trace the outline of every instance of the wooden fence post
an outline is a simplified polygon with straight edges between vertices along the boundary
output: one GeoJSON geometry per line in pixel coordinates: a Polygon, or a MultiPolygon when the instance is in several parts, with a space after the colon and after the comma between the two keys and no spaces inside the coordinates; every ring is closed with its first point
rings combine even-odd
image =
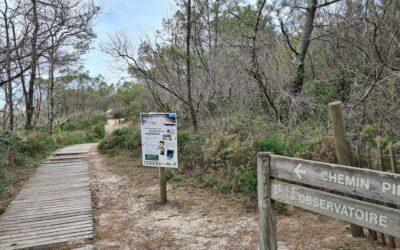
{"type": "MultiPolygon", "coordinates": [[[[390,154],[390,158],[392,170],[393,173],[397,174],[398,172],[397,163],[396,152],[394,147],[393,144],[390,144],[389,147],[390,154]]],[[[395,238],[391,236],[389,238],[389,246],[393,248],[396,248],[396,245],[395,238]]],[[[392,206],[395,208],[396,208],[396,206],[392,206]]]]}
{"type": "Polygon", "coordinates": [[[258,198],[259,220],[259,250],[277,250],[276,217],[276,213],[274,205],[274,202],[271,198],[271,189],[270,166],[270,154],[265,152],[260,152],[257,156],[257,184],[258,198]]]}
{"type": "MultiPolygon", "coordinates": [[[[350,166],[352,161],[352,157],[351,148],[346,138],[346,133],[344,120],[342,108],[342,102],[336,101],[328,104],[329,108],[330,118],[333,129],[335,141],[336,153],[339,163],[340,164],[350,166]]],[[[363,231],[362,227],[352,224],[351,225],[351,232],[354,237],[363,237],[363,231]]]]}
{"type": "Polygon", "coordinates": [[[399,173],[398,171],[396,155],[395,146],[394,148],[393,144],[390,144],[390,156],[391,160],[392,172],[397,174],[399,173]]]}
{"type": "MultiPolygon", "coordinates": [[[[377,137],[376,139],[377,145],[378,154],[379,166],[380,169],[379,170],[384,172],[385,171],[384,162],[385,164],[384,158],[382,144],[382,139],[381,137],[377,137]]],[[[380,232],[379,234],[381,238],[382,244],[385,245],[386,245],[386,238],[384,233],[380,232]]]]}
{"type": "MultiPolygon", "coordinates": [[[[367,168],[370,169],[374,169],[371,158],[371,147],[369,143],[367,141],[366,146],[366,154],[367,168]]],[[[369,229],[368,228],[369,234],[369,235],[372,239],[376,241],[377,239],[377,232],[375,230],[369,229]]]]}
{"type": "Polygon", "coordinates": [[[160,195],[160,202],[161,204],[165,204],[167,202],[167,198],[166,175],[166,169],[162,167],[159,167],[159,177],[160,195]]]}

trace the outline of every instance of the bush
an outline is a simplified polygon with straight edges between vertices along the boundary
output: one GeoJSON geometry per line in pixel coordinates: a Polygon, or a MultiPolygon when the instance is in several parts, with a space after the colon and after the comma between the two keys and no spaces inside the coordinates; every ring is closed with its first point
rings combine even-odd
{"type": "Polygon", "coordinates": [[[6,170],[2,169],[0,173],[0,194],[7,192],[9,192],[12,187],[12,184],[15,179],[15,176],[6,170]]]}
{"type": "Polygon", "coordinates": [[[111,135],[103,139],[98,146],[98,150],[102,153],[105,153],[114,155],[124,151],[129,151],[134,152],[140,149],[140,139],[139,134],[137,130],[133,128],[123,128],[119,129],[115,129],[111,135]]]}
{"type": "Polygon", "coordinates": [[[74,118],[73,119],[69,119],[55,127],[54,129],[57,134],[57,132],[61,132],[82,131],[95,131],[97,136],[95,137],[100,139],[104,137],[104,126],[106,122],[106,120],[103,114],[100,115],[87,115],[74,118]]]}
{"type": "Polygon", "coordinates": [[[28,156],[33,158],[36,157],[44,156],[49,153],[49,151],[53,150],[55,147],[54,143],[50,135],[46,133],[40,132],[35,132],[28,135],[25,141],[24,141],[20,150],[21,153],[23,153],[28,156]]]}
{"type": "Polygon", "coordinates": [[[22,140],[17,134],[1,130],[0,131],[0,165],[3,166],[7,165],[8,166],[12,165],[19,157],[18,156],[18,152],[20,149],[22,145],[22,140]]]}
{"type": "Polygon", "coordinates": [[[276,135],[273,135],[273,136],[261,138],[257,141],[257,147],[258,151],[267,151],[275,153],[273,154],[284,155],[285,153],[285,145],[283,141],[282,142],[282,138],[276,135]]]}
{"type": "Polygon", "coordinates": [[[256,192],[257,188],[257,172],[255,168],[246,168],[242,166],[239,166],[241,167],[235,169],[232,182],[233,182],[233,187],[234,187],[233,191],[237,194],[241,196],[243,196],[247,194],[256,192]]]}
{"type": "Polygon", "coordinates": [[[120,119],[125,117],[124,111],[117,111],[113,113],[113,119],[120,119]]]}

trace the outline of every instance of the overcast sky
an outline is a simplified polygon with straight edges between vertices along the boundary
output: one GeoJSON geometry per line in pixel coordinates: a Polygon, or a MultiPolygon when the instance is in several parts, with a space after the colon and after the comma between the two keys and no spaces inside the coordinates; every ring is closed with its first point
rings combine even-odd
{"type": "Polygon", "coordinates": [[[171,14],[176,6],[173,0],[107,0],[103,5],[103,13],[98,18],[95,24],[95,30],[97,37],[93,44],[93,48],[89,53],[84,56],[83,66],[90,71],[90,75],[95,76],[99,74],[105,77],[108,83],[115,83],[125,74],[119,70],[113,58],[100,51],[100,44],[108,41],[108,35],[118,31],[125,31],[134,45],[138,45],[143,35],[152,33],[156,30],[161,28],[162,23],[162,19],[171,14]]]}

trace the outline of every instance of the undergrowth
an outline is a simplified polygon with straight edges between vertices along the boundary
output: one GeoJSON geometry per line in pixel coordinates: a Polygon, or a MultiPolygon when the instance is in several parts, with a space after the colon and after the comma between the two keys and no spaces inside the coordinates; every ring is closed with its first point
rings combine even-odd
{"type": "MultiPolygon", "coordinates": [[[[258,151],[266,151],[281,155],[306,158],[307,159],[317,159],[334,162],[333,140],[324,132],[323,126],[317,126],[297,127],[289,129],[277,126],[270,126],[262,117],[255,117],[248,126],[240,126],[233,122],[225,122],[230,125],[216,129],[215,125],[208,129],[204,128],[196,132],[190,129],[179,128],[178,137],[179,167],[178,171],[170,171],[167,178],[173,182],[181,182],[183,178],[190,178],[201,187],[210,189],[218,193],[228,196],[232,195],[248,204],[253,208],[256,206],[256,190],[257,186],[256,155],[258,151]]],[[[138,127],[115,130],[110,136],[104,138],[98,146],[99,152],[116,156],[140,157],[140,132],[138,127]]],[[[285,206],[280,206],[281,210],[285,210],[285,206]]]]}

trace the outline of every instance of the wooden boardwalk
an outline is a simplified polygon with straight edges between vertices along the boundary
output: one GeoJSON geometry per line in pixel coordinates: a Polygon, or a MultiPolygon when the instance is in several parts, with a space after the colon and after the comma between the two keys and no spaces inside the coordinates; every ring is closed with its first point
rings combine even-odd
{"type": "Polygon", "coordinates": [[[69,242],[75,240],[93,238],[93,226],[91,202],[91,196],[89,188],[89,177],[87,155],[94,144],[83,144],[62,149],[55,152],[44,164],[39,167],[34,175],[10,204],[3,215],[0,218],[0,249],[19,249],[44,246],[52,244],[69,242]]]}

